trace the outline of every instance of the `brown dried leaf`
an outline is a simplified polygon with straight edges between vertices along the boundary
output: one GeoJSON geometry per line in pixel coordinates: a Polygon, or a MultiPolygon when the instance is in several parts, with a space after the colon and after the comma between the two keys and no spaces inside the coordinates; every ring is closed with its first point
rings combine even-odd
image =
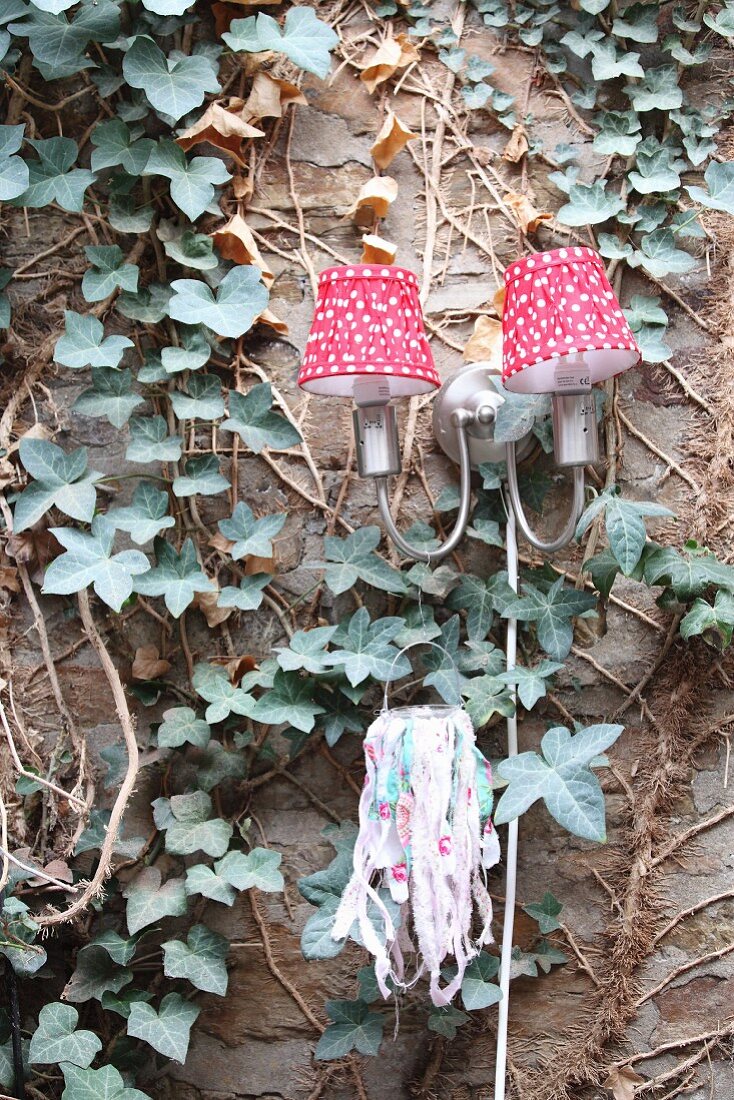
{"type": "Polygon", "coordinates": [[[308,101],[297,86],[285,80],[276,78],[265,72],[259,71],[255,75],[250,94],[246,102],[245,107],[249,117],[259,119],[264,118],[281,118],[289,104],[300,104],[307,105],[308,101]]]}
{"type": "Polygon", "coordinates": [[[265,309],[256,319],[256,322],[267,326],[271,328],[280,335],[287,336],[289,332],[288,325],[269,309],[265,309]]]}
{"type": "Polygon", "coordinates": [[[358,226],[369,226],[374,224],[375,220],[386,216],[392,203],[396,199],[398,192],[398,182],[390,176],[376,176],[363,185],[353,205],[348,214],[358,226]]]}
{"type": "Polygon", "coordinates": [[[395,38],[389,37],[385,39],[379,47],[362,67],[360,78],[366,85],[370,93],[374,92],[377,86],[387,80],[398,70],[420,60],[420,52],[405,34],[400,34],[395,38]]]}
{"type": "Polygon", "coordinates": [[[60,553],[62,549],[55,537],[48,529],[36,526],[19,534],[13,534],[8,538],[5,549],[8,557],[29,567],[31,579],[42,585],[44,571],[47,564],[60,553]]]}
{"type": "Polygon", "coordinates": [[[238,200],[247,203],[251,198],[254,192],[254,183],[250,175],[246,176],[236,175],[233,179],[232,185],[234,197],[238,200]]]}
{"type": "Polygon", "coordinates": [[[0,564],[0,588],[12,592],[17,592],[21,589],[17,570],[12,566],[5,564],[0,564]]]}
{"type": "Polygon", "coordinates": [[[272,286],[275,276],[260,252],[251,230],[243,217],[239,214],[234,214],[225,225],[211,234],[214,242],[221,256],[239,264],[256,266],[261,270],[263,283],[268,287],[272,286]]]}
{"type": "Polygon", "coordinates": [[[644,1083],[645,1079],[634,1071],[628,1066],[613,1067],[603,1086],[611,1091],[615,1100],[633,1100],[636,1085],[644,1083]]]}
{"type": "Polygon", "coordinates": [[[519,123],[513,130],[513,131],[502,154],[502,158],[507,161],[514,163],[518,163],[528,151],[529,145],[524,127],[519,123]]]}
{"type": "Polygon", "coordinates": [[[254,670],[257,666],[256,660],[250,655],[239,656],[239,657],[214,659],[214,663],[220,664],[226,669],[229,679],[233,686],[238,686],[242,678],[246,673],[254,670]]]}
{"type": "Polygon", "coordinates": [[[502,325],[500,321],[484,315],[480,315],[476,319],[473,332],[464,348],[463,357],[466,362],[500,361],[502,349],[502,325]]]}
{"type": "Polygon", "coordinates": [[[221,532],[218,531],[211,536],[207,543],[215,549],[225,554],[229,554],[235,543],[227,539],[221,532]]]}
{"type": "Polygon", "coordinates": [[[136,651],[132,667],[132,678],[138,680],[149,680],[156,679],[166,674],[171,668],[170,662],[160,657],[159,651],[155,645],[139,647],[136,651]]]}
{"type": "Polygon", "coordinates": [[[220,0],[216,0],[211,7],[215,22],[215,33],[219,37],[230,30],[231,23],[234,19],[241,18],[241,14],[234,5],[220,2],[220,0]]]}
{"type": "Polygon", "coordinates": [[[525,194],[510,192],[504,196],[505,202],[512,210],[522,231],[528,233],[533,233],[537,231],[539,225],[543,222],[551,220],[553,215],[549,212],[538,212],[525,194]]]}
{"type": "Polygon", "coordinates": [[[227,153],[240,165],[244,167],[246,163],[241,154],[242,142],[247,139],[265,136],[263,132],[247,122],[243,101],[238,99],[230,102],[230,108],[226,108],[219,103],[211,103],[201,118],[179,136],[176,141],[186,151],[200,143],[206,142],[227,153]]]}
{"type": "Polygon", "coordinates": [[[410,140],[415,140],[419,136],[411,132],[409,128],[389,109],[384,122],[370,151],[374,161],[380,169],[385,169],[410,140]]]}
{"type": "Polygon", "coordinates": [[[275,558],[266,558],[252,555],[247,558],[244,571],[246,575],[254,575],[260,573],[266,573],[272,576],[276,574],[277,570],[276,562],[275,558]]]}
{"type": "Polygon", "coordinates": [[[500,285],[494,293],[492,300],[492,304],[498,316],[501,318],[504,310],[504,305],[506,293],[506,289],[504,285],[500,285]]]}
{"type": "Polygon", "coordinates": [[[363,248],[360,263],[388,264],[393,264],[397,250],[397,246],[385,240],[374,234],[368,234],[362,236],[363,248]]]}
{"type": "Polygon", "coordinates": [[[217,604],[219,593],[219,588],[215,592],[200,592],[196,593],[193,601],[193,606],[202,612],[206,619],[207,623],[210,628],[214,628],[229,618],[234,609],[225,607],[219,607],[217,604]]]}

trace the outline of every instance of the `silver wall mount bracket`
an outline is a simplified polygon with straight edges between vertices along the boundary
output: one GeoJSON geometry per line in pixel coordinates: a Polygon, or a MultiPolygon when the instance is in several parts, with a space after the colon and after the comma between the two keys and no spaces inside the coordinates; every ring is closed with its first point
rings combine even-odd
{"type": "MultiPolygon", "coordinates": [[[[456,425],[457,415],[464,421],[472,469],[484,463],[498,463],[506,460],[506,444],[494,440],[494,423],[497,411],[505,400],[495,384],[501,373],[491,362],[478,362],[461,367],[444,382],[433,404],[433,428],[436,439],[442,449],[453,461],[458,462],[460,457],[459,440],[456,425]]],[[[520,461],[533,450],[534,436],[530,433],[516,444],[517,457],[520,461]]]]}

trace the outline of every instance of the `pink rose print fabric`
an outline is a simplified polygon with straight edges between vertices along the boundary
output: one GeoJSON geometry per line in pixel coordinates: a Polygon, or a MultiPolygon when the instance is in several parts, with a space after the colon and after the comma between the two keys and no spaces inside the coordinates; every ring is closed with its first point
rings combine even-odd
{"type": "Polygon", "coordinates": [[[331,934],[336,941],[347,937],[356,920],[362,942],[375,958],[375,972],[383,997],[389,997],[392,988],[404,990],[427,971],[433,1004],[447,1005],[460,987],[467,966],[484,944],[491,942],[492,907],[483,872],[499,860],[499,845],[491,821],[492,800],[491,767],[476,745],[470,718],[462,708],[417,708],[383,712],[369,728],[365,740],[366,779],[360,802],[360,828],[353,855],[353,874],[343,894],[331,934]],[[440,973],[449,958],[455,963],[456,976],[445,985],[440,973]],[[405,973],[405,954],[415,954],[415,974],[408,980],[405,973]]]}
{"type": "Polygon", "coordinates": [[[440,385],[424,326],[417,279],[411,271],[395,266],[357,265],[327,269],[320,274],[314,317],[298,377],[299,386],[312,392],[350,397],[357,378],[381,377],[389,379],[391,395],[407,396],[429,392],[440,385]]]}

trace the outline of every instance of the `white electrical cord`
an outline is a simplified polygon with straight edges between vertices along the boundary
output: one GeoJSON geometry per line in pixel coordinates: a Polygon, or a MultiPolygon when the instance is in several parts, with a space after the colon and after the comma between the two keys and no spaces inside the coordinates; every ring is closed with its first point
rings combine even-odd
{"type": "MultiPolygon", "coordinates": [[[[505,1100],[511,963],[512,959],[517,870],[518,842],[518,818],[509,822],[506,856],[506,883],[504,917],[500,969],[500,987],[502,995],[498,1008],[498,1020],[494,1100],[505,1100]]],[[[513,591],[518,592],[518,555],[515,516],[513,508],[507,504],[506,541],[508,582],[513,591]]],[[[517,640],[517,619],[509,618],[507,625],[506,648],[506,665],[508,670],[514,669],[516,662],[517,640]]],[[[507,752],[509,757],[516,756],[518,751],[517,734],[517,720],[516,711],[507,720],[507,752]]]]}

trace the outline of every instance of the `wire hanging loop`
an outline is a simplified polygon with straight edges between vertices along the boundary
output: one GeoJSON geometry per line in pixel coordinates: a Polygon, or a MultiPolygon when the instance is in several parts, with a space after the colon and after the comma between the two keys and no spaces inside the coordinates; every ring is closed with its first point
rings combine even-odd
{"type": "Polygon", "coordinates": [[[416,641],[407,645],[397,652],[391,664],[385,684],[383,699],[382,714],[389,709],[388,703],[389,690],[392,679],[392,674],[399,659],[409,650],[418,646],[423,645],[436,649],[443,653],[450,661],[454,672],[457,702],[453,704],[444,704],[447,708],[452,709],[459,707],[463,708],[463,702],[461,692],[461,674],[456,660],[446,647],[436,642],[430,641],[416,641]]]}

